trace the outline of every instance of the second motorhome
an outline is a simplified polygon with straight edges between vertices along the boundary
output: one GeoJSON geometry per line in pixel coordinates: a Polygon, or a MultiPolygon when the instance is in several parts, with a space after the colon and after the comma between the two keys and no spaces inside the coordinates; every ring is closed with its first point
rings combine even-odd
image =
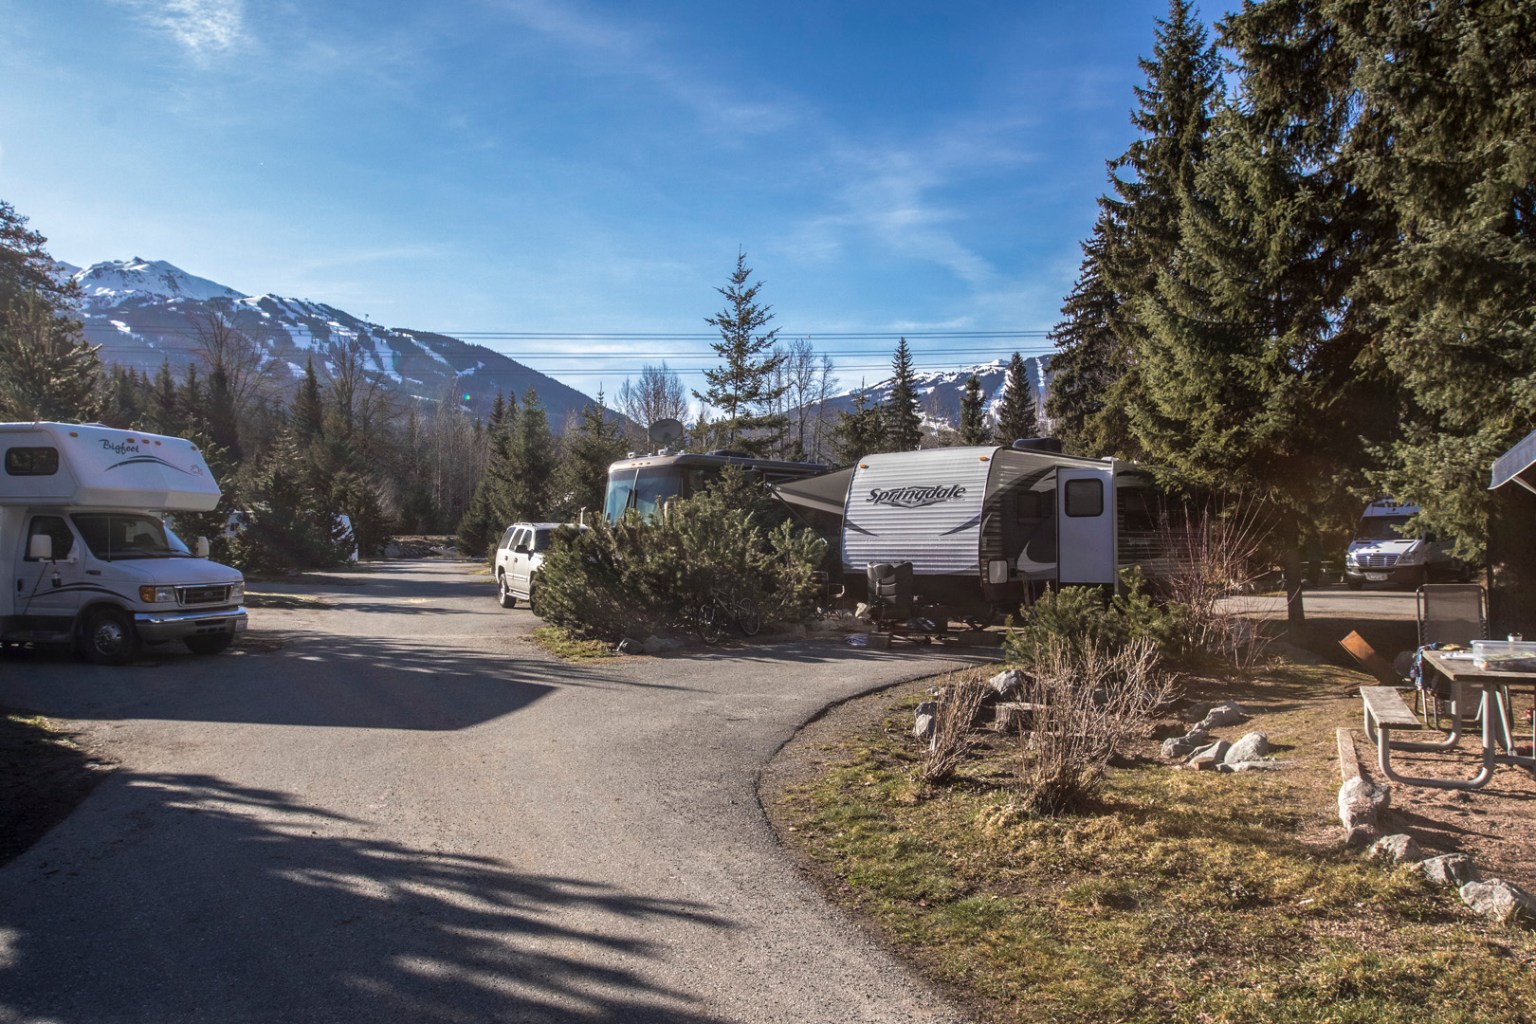
{"type": "Polygon", "coordinates": [[[0,591],[0,643],[73,643],[91,661],[116,664],[130,660],[143,643],[182,642],[195,653],[210,654],[224,650],[245,627],[244,580],[239,571],[207,560],[205,540],[192,549],[165,524],[164,512],[210,512],[221,494],[200,451],[185,439],[93,425],[37,422],[0,424],[0,557],[9,578],[0,591]]]}
{"type": "Polygon", "coordinates": [[[1013,609],[1046,586],[1093,585],[1115,587],[1121,567],[1151,562],[1157,550],[1152,479],[1147,472],[1112,459],[1082,459],[1050,450],[988,446],[948,448],[867,455],[850,468],[807,480],[777,484],[772,490],[810,525],[840,547],[843,576],[851,592],[862,592],[870,564],[911,562],[914,590],[927,602],[947,609],[956,618],[984,619],[1013,609]]]}

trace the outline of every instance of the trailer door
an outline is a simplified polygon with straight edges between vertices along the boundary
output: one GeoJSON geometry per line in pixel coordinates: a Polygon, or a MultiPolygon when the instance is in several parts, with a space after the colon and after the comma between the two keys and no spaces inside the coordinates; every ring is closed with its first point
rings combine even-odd
{"type": "Polygon", "coordinates": [[[1062,467],[1057,470],[1058,582],[1060,586],[1083,585],[1113,585],[1116,580],[1115,500],[1112,467],[1062,467]]]}

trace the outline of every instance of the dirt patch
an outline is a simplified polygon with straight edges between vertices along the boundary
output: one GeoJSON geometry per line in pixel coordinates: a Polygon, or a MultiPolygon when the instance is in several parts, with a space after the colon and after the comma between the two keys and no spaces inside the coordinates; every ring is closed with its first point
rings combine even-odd
{"type": "Polygon", "coordinates": [[[113,766],[79,744],[74,736],[61,731],[46,719],[0,711],[0,866],[20,855],[75,809],[113,766]]]}

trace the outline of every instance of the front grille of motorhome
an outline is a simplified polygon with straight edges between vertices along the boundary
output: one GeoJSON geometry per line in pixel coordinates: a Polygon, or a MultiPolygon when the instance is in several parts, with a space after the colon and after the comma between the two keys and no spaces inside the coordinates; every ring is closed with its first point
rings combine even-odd
{"type": "Polygon", "coordinates": [[[1387,569],[1395,566],[1398,556],[1393,553],[1370,553],[1360,556],[1360,563],[1364,568],[1373,569],[1387,569]]]}
{"type": "Polygon", "coordinates": [[[225,585],[212,586],[184,587],[178,589],[181,604],[197,604],[224,603],[228,600],[229,587],[225,585]]]}

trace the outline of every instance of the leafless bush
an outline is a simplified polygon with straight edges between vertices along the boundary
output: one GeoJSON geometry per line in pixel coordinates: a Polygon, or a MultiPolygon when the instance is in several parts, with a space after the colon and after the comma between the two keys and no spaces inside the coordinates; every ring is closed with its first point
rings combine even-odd
{"type": "Polygon", "coordinates": [[[921,770],[921,776],[924,782],[938,782],[949,778],[977,741],[973,726],[987,694],[986,684],[972,680],[956,681],[952,676],[937,697],[932,738],[928,753],[921,770]]]}
{"type": "Polygon", "coordinates": [[[1140,638],[1118,648],[1094,642],[1070,642],[1053,638],[1042,645],[1034,667],[1035,679],[1032,729],[1023,736],[1018,783],[1024,803],[1039,814],[1054,815],[1081,807],[1101,786],[1109,761],[1129,740],[1144,733],[1149,722],[1171,696],[1173,677],[1156,669],[1157,655],[1152,641],[1140,638]]]}
{"type": "Polygon", "coordinates": [[[1259,504],[1239,499],[1217,514],[1208,507],[1198,515],[1189,515],[1175,523],[1164,522],[1158,533],[1165,558],[1158,567],[1157,582],[1167,598],[1188,608],[1187,632],[1189,645],[1220,657],[1240,669],[1248,669],[1261,658],[1270,639],[1257,624],[1257,605],[1249,598],[1263,569],[1260,555],[1269,523],[1259,504]]]}

